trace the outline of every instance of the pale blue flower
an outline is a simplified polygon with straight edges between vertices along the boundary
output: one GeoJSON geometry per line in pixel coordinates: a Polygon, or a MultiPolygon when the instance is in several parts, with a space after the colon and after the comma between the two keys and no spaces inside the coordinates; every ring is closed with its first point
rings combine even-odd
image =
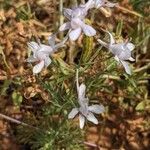
{"type": "Polygon", "coordinates": [[[86,35],[88,36],[92,36],[96,35],[96,30],[90,26],[86,24],[85,25],[84,19],[85,21],[85,16],[87,15],[87,11],[86,7],[78,6],[80,7],[76,7],[72,9],[64,9],[64,14],[69,20],[69,21],[60,26],[59,31],[62,31],[69,30],[69,38],[73,41],[77,40],[81,34],[82,32],[86,35]]]}
{"type": "Polygon", "coordinates": [[[85,95],[86,86],[83,84],[79,85],[78,78],[78,69],[77,71],[76,80],[77,88],[78,98],[78,102],[80,106],[79,108],[73,108],[71,112],[69,113],[68,118],[70,119],[74,118],[79,112],[79,121],[81,130],[83,128],[85,123],[85,119],[86,119],[94,123],[94,124],[98,124],[98,120],[96,118],[93,113],[98,114],[103,113],[104,111],[104,106],[102,105],[93,105],[89,106],[89,100],[85,95]]]}
{"type": "Polygon", "coordinates": [[[33,42],[29,42],[28,45],[29,49],[33,52],[33,55],[28,58],[27,61],[28,62],[37,62],[37,63],[33,68],[33,73],[37,74],[37,73],[41,72],[41,70],[45,67],[46,67],[51,63],[51,59],[49,57],[49,53],[50,55],[53,51],[53,49],[51,47],[44,44],[33,42]]]}
{"type": "Polygon", "coordinates": [[[108,33],[110,37],[110,43],[107,43],[99,39],[98,40],[99,43],[103,46],[109,49],[111,53],[112,52],[115,56],[115,60],[116,60],[121,63],[122,63],[123,67],[124,66],[126,73],[131,75],[131,70],[127,62],[127,60],[131,61],[135,61],[135,60],[133,57],[132,59],[131,52],[135,47],[134,44],[133,44],[129,42],[124,42],[116,43],[114,38],[113,38],[112,34],[108,32],[108,33]]]}
{"type": "Polygon", "coordinates": [[[65,38],[61,43],[55,44],[55,35],[53,35],[49,37],[49,43],[50,45],[41,44],[39,41],[39,43],[33,42],[29,42],[28,45],[29,48],[32,52],[32,56],[30,56],[27,60],[27,62],[34,62],[38,63],[33,67],[33,73],[36,74],[40,72],[41,72],[41,71],[44,67],[48,67],[51,63],[51,60],[49,56],[53,54],[58,48],[63,46],[64,42],[68,39],[65,38]]]}

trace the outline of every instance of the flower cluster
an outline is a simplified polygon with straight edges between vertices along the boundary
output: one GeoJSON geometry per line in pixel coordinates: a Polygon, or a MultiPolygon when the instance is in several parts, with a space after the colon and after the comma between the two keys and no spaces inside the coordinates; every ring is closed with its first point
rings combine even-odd
{"type": "MultiPolygon", "coordinates": [[[[76,41],[80,36],[82,33],[86,35],[87,36],[91,37],[96,35],[96,30],[91,26],[87,24],[85,20],[89,10],[94,8],[98,9],[102,7],[113,7],[117,5],[116,3],[112,3],[106,0],[88,0],[85,4],[81,4],[78,6],[71,9],[65,8],[64,11],[64,16],[69,20],[63,24],[59,27],[59,32],[65,31],[68,30],[68,34],[67,35],[62,42],[55,44],[55,34],[49,37],[48,40],[49,45],[42,44],[38,41],[39,42],[29,42],[28,45],[29,48],[32,52],[32,56],[30,56],[27,60],[27,62],[35,62],[36,64],[33,68],[33,73],[36,74],[41,72],[44,67],[48,67],[51,63],[52,62],[51,58],[52,54],[56,52],[59,48],[63,46],[68,39],[68,38],[72,41],[76,41]]],[[[99,114],[104,112],[104,106],[102,105],[93,105],[89,106],[89,100],[85,95],[86,86],[83,84],[79,85],[78,76],[78,70],[77,72],[76,81],[77,85],[77,89],[79,108],[73,108],[71,112],[69,113],[68,117],[69,119],[74,118],[78,113],[79,115],[80,126],[81,130],[83,128],[85,123],[85,119],[86,119],[94,123],[94,124],[98,124],[98,121],[92,113],[99,114]]],[[[98,38],[98,42],[103,46],[109,50],[115,57],[113,58],[123,65],[127,74],[131,74],[131,71],[127,61],[134,61],[134,60],[131,55],[131,51],[136,47],[133,44],[127,41],[127,42],[116,43],[115,39],[111,33],[107,31],[110,37],[110,41],[111,42],[107,43],[98,38]]]]}

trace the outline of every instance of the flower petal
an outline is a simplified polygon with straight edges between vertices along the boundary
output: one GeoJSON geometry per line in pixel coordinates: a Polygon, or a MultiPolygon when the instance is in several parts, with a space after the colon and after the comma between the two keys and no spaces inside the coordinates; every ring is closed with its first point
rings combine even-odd
{"type": "Polygon", "coordinates": [[[134,62],[136,60],[134,58],[130,57],[129,60],[130,61],[134,62]]]}
{"type": "Polygon", "coordinates": [[[88,107],[89,111],[90,111],[97,114],[103,113],[105,110],[103,105],[93,105],[88,107]]]}
{"type": "Polygon", "coordinates": [[[89,112],[87,116],[86,115],[87,120],[88,120],[94,123],[94,124],[98,124],[98,120],[96,118],[93,114],[94,113],[89,112]]]}
{"type": "Polygon", "coordinates": [[[129,50],[131,51],[135,49],[135,45],[131,43],[127,43],[126,45],[129,50]]]}
{"type": "Polygon", "coordinates": [[[46,57],[44,61],[45,65],[45,67],[48,67],[51,63],[52,62],[50,58],[48,57],[46,57]]]}
{"type": "Polygon", "coordinates": [[[131,70],[127,62],[125,61],[120,60],[122,61],[120,61],[124,67],[127,74],[131,75],[131,70]]]}
{"type": "Polygon", "coordinates": [[[92,36],[96,35],[96,30],[92,27],[88,25],[85,24],[83,25],[82,26],[83,31],[86,36],[92,36]]]}
{"type": "Polygon", "coordinates": [[[75,117],[79,111],[78,108],[73,108],[69,114],[68,117],[68,119],[71,119],[75,117]]]}
{"type": "Polygon", "coordinates": [[[71,26],[70,22],[67,22],[63,24],[59,27],[59,31],[63,31],[67,30],[71,28],[71,26]]]}
{"type": "Polygon", "coordinates": [[[33,73],[37,74],[37,73],[41,72],[41,71],[44,66],[44,61],[41,61],[41,62],[34,66],[33,69],[33,73]]]}
{"type": "Polygon", "coordinates": [[[71,19],[72,11],[71,9],[65,8],[64,9],[64,16],[65,16],[70,20],[71,19]]]}
{"type": "Polygon", "coordinates": [[[34,42],[28,42],[28,46],[32,51],[33,52],[34,52],[39,49],[39,47],[38,43],[34,42]]]}
{"type": "Polygon", "coordinates": [[[109,43],[109,49],[111,53],[112,51],[112,54],[117,55],[119,59],[119,57],[123,52],[123,56],[127,56],[125,55],[128,51],[128,49],[126,53],[126,51],[124,45],[123,47],[124,43],[117,43],[119,44],[114,44],[110,45],[109,43]]]}
{"type": "Polygon", "coordinates": [[[52,47],[44,44],[42,44],[41,43],[40,48],[37,53],[39,52],[44,54],[42,55],[47,55],[47,56],[53,52],[53,51],[52,47]]]}
{"type": "Polygon", "coordinates": [[[86,86],[83,84],[82,83],[79,87],[78,95],[79,99],[84,99],[85,98],[85,94],[86,86]]]}
{"type": "Polygon", "coordinates": [[[71,27],[72,29],[76,29],[82,27],[85,23],[79,18],[72,18],[71,21],[71,27]]]}
{"type": "Polygon", "coordinates": [[[79,120],[80,128],[83,129],[85,122],[85,117],[83,115],[79,114],[79,120]]]}
{"type": "Polygon", "coordinates": [[[70,39],[73,41],[77,40],[79,37],[81,33],[81,28],[77,28],[77,29],[72,30],[69,34],[70,39]]]}
{"type": "Polygon", "coordinates": [[[53,48],[55,44],[55,42],[56,34],[53,34],[49,36],[48,39],[49,45],[53,48]]]}
{"type": "MultiPolygon", "coordinates": [[[[129,59],[131,56],[131,51],[127,49],[123,50],[122,50],[119,55],[119,50],[117,55],[117,53],[116,54],[120,60],[126,61],[124,60],[129,60],[129,59]]],[[[117,52],[117,50],[115,51],[117,52]]]]}

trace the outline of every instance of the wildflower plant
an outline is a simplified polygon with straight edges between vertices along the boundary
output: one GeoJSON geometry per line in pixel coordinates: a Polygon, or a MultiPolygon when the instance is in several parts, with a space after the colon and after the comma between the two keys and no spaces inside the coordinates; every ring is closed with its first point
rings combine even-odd
{"type": "MultiPolygon", "coordinates": [[[[68,22],[66,22],[59,27],[58,32],[60,32],[68,30],[67,36],[59,43],[55,45],[55,35],[48,38],[49,45],[43,44],[39,42],[29,42],[28,45],[31,50],[33,54],[26,60],[29,62],[36,62],[36,64],[33,68],[33,73],[36,74],[41,72],[44,67],[48,67],[53,60],[54,64],[54,65],[49,67],[51,71],[50,74],[51,76],[48,81],[41,81],[41,83],[51,96],[49,102],[52,106],[51,105],[47,111],[46,109],[48,120],[44,121],[45,125],[49,121],[56,122],[58,128],[58,132],[53,128],[55,128],[51,123],[50,128],[46,128],[46,134],[42,134],[43,139],[48,139],[51,141],[45,141],[40,138],[43,141],[36,148],[50,149],[51,148],[56,149],[59,147],[60,150],[64,145],[60,141],[66,141],[64,134],[58,133],[62,131],[62,126],[66,131],[66,135],[72,138],[72,136],[69,136],[69,131],[72,135],[72,129],[78,129],[78,125],[75,124],[71,119],[75,118],[75,116],[79,115],[79,122],[81,130],[85,125],[86,119],[93,123],[92,126],[99,124],[98,115],[106,112],[104,104],[99,105],[99,101],[96,101],[96,104],[89,105],[92,103],[86,95],[86,83],[88,79],[84,79],[84,84],[79,85],[79,81],[78,72],[86,73],[91,66],[92,69],[92,65],[82,64],[82,62],[78,63],[75,62],[72,67],[64,61],[66,60],[59,57],[58,59],[59,55],[51,60],[52,55],[60,50],[62,46],[66,45],[69,39],[72,41],[76,41],[83,32],[86,37],[90,38],[95,36],[98,32],[91,26],[85,21],[89,11],[94,8],[98,9],[102,7],[112,7],[116,6],[116,3],[112,3],[106,0],[90,0],[84,4],[81,4],[72,8],[73,9],[67,8],[64,9],[64,16],[67,18],[68,22]],[[76,80],[76,86],[77,92],[74,91],[75,87],[73,83],[76,80]],[[63,146],[61,147],[53,146],[57,143],[63,146]],[[75,107],[77,102],[79,107],[75,107]],[[60,64],[59,68],[55,66],[60,64]],[[97,113],[97,117],[93,116],[97,113]],[[76,72],[76,79],[74,78],[76,72]],[[56,138],[60,136],[60,139],[56,138]],[[52,139],[54,135],[54,140],[52,139]]],[[[106,48],[113,54],[116,61],[122,64],[125,69],[125,72],[129,75],[131,75],[131,70],[129,66],[127,61],[135,61],[131,54],[135,47],[134,44],[128,41],[124,42],[117,42],[110,31],[105,32],[109,34],[110,40],[108,43],[103,41],[102,39],[96,39],[99,45],[106,48]]],[[[107,68],[103,73],[99,72],[97,76],[92,76],[97,78],[90,83],[93,84],[93,88],[101,89],[102,88],[98,83],[104,81],[104,75],[107,71],[107,68]],[[97,79],[99,80],[97,83],[97,79]],[[94,88],[94,84],[96,85],[94,88]]],[[[76,146],[82,142],[70,140],[76,146]]],[[[96,51],[94,51],[92,58],[94,58],[96,51]]],[[[103,87],[108,86],[103,83],[103,87]]],[[[100,49],[101,53],[103,52],[103,49],[100,49]]],[[[90,63],[94,65],[94,61],[90,63]]],[[[87,96],[89,91],[87,89],[87,96]]],[[[79,133],[83,131],[78,130],[79,133]]],[[[83,58],[80,55],[79,58],[83,58]]],[[[74,146],[70,148],[75,148],[74,146]]],[[[82,137],[79,139],[82,140],[82,137]]],[[[130,78],[129,76],[126,77],[130,78]]],[[[89,54],[92,55],[92,53],[89,54]]]]}

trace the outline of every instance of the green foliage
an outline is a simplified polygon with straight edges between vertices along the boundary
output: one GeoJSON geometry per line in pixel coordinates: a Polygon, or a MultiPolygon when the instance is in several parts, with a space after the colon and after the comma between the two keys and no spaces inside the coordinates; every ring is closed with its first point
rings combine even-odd
{"type": "Polygon", "coordinates": [[[78,128],[73,127],[69,127],[71,126],[68,122],[64,123],[64,121],[59,121],[59,124],[58,121],[56,123],[53,121],[51,125],[54,128],[49,128],[47,132],[45,133],[40,133],[40,132],[35,135],[36,138],[37,136],[37,144],[34,143],[33,149],[48,150],[52,150],[54,149],[59,150],[64,148],[64,149],[68,150],[79,149],[84,148],[82,147],[83,145],[82,140],[79,138],[81,138],[81,134],[78,128]]]}
{"type": "Polygon", "coordinates": [[[85,63],[88,62],[92,55],[93,50],[92,52],[93,48],[93,37],[90,37],[84,36],[83,43],[83,47],[81,59],[81,62],[85,63]]]}
{"type": "Polygon", "coordinates": [[[143,111],[150,110],[150,104],[149,100],[142,100],[144,101],[139,102],[136,107],[135,109],[138,111],[143,111]]]}
{"type": "Polygon", "coordinates": [[[27,5],[24,5],[18,8],[17,11],[17,17],[20,21],[20,19],[23,20],[28,20],[32,18],[33,18],[34,15],[31,10],[30,5],[28,2],[27,5]]]}
{"type": "MultiPolygon", "coordinates": [[[[85,63],[87,63],[90,59],[92,55],[94,46],[94,41],[93,43],[94,38],[93,37],[89,37],[84,35],[83,40],[83,48],[80,60],[80,62],[85,63]]],[[[91,22],[90,20],[86,20],[87,24],[89,24],[90,26],[91,22]]]]}
{"type": "Polygon", "coordinates": [[[148,0],[130,0],[131,4],[132,4],[134,9],[138,12],[140,12],[140,13],[148,16],[149,14],[148,10],[150,5],[150,1],[148,0]],[[146,11],[147,8],[147,13],[146,11]],[[145,10],[145,11],[144,12],[144,10],[145,10]]]}
{"type": "Polygon", "coordinates": [[[33,149],[38,150],[36,149],[43,150],[51,150],[55,149],[57,150],[64,149],[69,150],[80,149],[78,150],[83,149],[83,142],[84,144],[83,136],[83,132],[79,129],[78,125],[74,125],[73,122],[70,122],[67,117],[69,112],[72,108],[75,105],[73,101],[75,98],[73,91],[66,88],[64,82],[71,79],[65,78],[65,75],[61,76],[66,80],[57,80],[56,77],[59,77],[55,75],[55,79],[44,82],[46,83],[41,83],[44,88],[45,89],[49,92],[50,96],[49,103],[42,107],[42,108],[43,109],[38,112],[40,114],[39,118],[35,116],[28,116],[25,120],[25,121],[30,123],[29,124],[34,126],[35,123],[39,130],[35,130],[30,132],[30,129],[24,129],[24,127],[19,126],[18,131],[18,133],[23,133],[21,134],[17,134],[18,138],[21,143],[28,143],[31,147],[33,149]],[[35,120],[33,119],[31,118],[35,118],[35,120]]]}
{"type": "Polygon", "coordinates": [[[9,86],[11,83],[11,81],[9,80],[5,80],[5,81],[1,87],[0,88],[1,88],[0,92],[0,96],[1,96],[4,95],[2,96],[6,95],[6,91],[8,90],[9,86]]]}
{"type": "Polygon", "coordinates": [[[65,75],[71,75],[69,74],[75,71],[64,61],[60,58],[57,58],[56,62],[55,60],[55,64],[57,67],[57,71],[63,73],[65,75]]]}
{"type": "Polygon", "coordinates": [[[0,0],[0,8],[5,8],[3,9],[8,10],[10,7],[11,9],[12,4],[13,4],[12,0],[2,0],[2,3],[0,0]]]}
{"type": "Polygon", "coordinates": [[[148,25],[144,19],[140,18],[138,21],[138,24],[136,28],[133,33],[133,36],[137,46],[138,49],[139,47],[139,53],[146,54],[148,51],[148,47],[150,36],[150,25],[148,25]]]}
{"type": "Polygon", "coordinates": [[[16,106],[20,106],[23,100],[23,99],[22,95],[18,92],[14,91],[12,94],[13,105],[14,104],[16,106]]]}
{"type": "Polygon", "coordinates": [[[49,105],[44,107],[42,113],[43,111],[43,115],[41,115],[35,122],[33,119],[26,118],[26,122],[28,119],[29,123],[32,119],[32,124],[34,124],[36,121],[36,125],[38,125],[39,130],[28,129],[20,126],[18,129],[18,133],[22,133],[23,134],[18,134],[18,140],[22,143],[28,143],[31,147],[34,150],[38,150],[36,149],[43,150],[51,150],[55,149],[57,150],[64,149],[69,150],[80,149],[78,150],[83,149],[83,135],[80,129],[75,126],[71,123],[69,122],[67,118],[63,116],[63,110],[59,108],[55,108],[58,106],[49,105]]]}

